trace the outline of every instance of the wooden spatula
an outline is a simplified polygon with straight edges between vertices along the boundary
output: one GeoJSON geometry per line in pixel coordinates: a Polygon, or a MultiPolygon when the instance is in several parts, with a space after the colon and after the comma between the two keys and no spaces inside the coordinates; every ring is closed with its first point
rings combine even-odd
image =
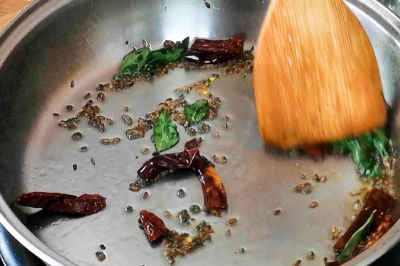
{"type": "Polygon", "coordinates": [[[382,86],[377,63],[372,46],[366,33],[357,19],[342,0],[272,0],[259,37],[254,66],[254,86],[260,131],[265,142],[282,148],[288,148],[328,142],[362,134],[386,123],[386,106],[383,96],[382,86]]]}

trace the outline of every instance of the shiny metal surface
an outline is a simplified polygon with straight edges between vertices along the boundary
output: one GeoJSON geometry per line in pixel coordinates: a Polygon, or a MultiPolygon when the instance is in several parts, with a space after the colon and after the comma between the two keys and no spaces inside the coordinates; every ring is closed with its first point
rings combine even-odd
{"type": "MultiPolygon", "coordinates": [[[[101,243],[106,246],[104,265],[167,265],[160,247],[151,247],[137,225],[139,209],[147,209],[161,216],[165,209],[177,211],[194,203],[203,204],[202,193],[196,178],[190,175],[175,175],[148,188],[151,197],[147,201],[140,200],[140,194],[129,191],[128,186],[136,177],[136,171],[150,155],[141,155],[142,147],[152,147],[149,132],[145,139],[130,141],[124,136],[126,126],[119,120],[124,106],[129,106],[134,118],[152,110],[160,101],[174,96],[173,89],[206,77],[212,72],[188,72],[178,70],[152,82],[135,84],[131,89],[117,93],[107,93],[105,102],[100,104],[104,114],[117,122],[102,134],[82,123],[78,130],[84,134],[84,139],[77,143],[70,141],[71,132],[56,126],[59,119],[52,117],[52,112],[60,112],[62,118],[69,117],[64,106],[71,104],[78,108],[84,104],[83,95],[87,92],[94,92],[95,84],[107,81],[117,69],[121,59],[131,48],[125,44],[126,39],[139,47],[143,37],[156,48],[165,39],[179,40],[187,37],[225,38],[238,33],[245,34],[247,47],[255,43],[257,32],[268,5],[268,1],[252,0],[210,1],[211,9],[206,8],[203,1],[177,0],[152,1],[138,0],[79,0],[75,1],[50,0],[37,2],[0,37],[0,129],[3,145],[0,155],[1,182],[0,221],[20,242],[50,265],[97,265],[96,253],[101,243]],[[108,207],[102,212],[88,217],[72,218],[42,214],[25,215],[18,209],[8,204],[19,192],[38,191],[56,191],[75,194],[98,193],[107,197],[108,207]],[[123,143],[113,146],[101,146],[99,138],[120,136],[123,143]],[[183,187],[188,195],[182,199],[175,197],[176,190],[183,187]],[[128,204],[136,209],[131,215],[123,212],[128,204]],[[86,144],[89,148],[88,153],[79,153],[78,148],[86,144]],[[96,167],[90,163],[90,157],[96,158],[96,167]],[[68,87],[72,79],[77,83],[74,88],[68,87]],[[78,171],[71,170],[74,163],[78,163],[78,171]]],[[[324,256],[331,257],[333,242],[330,238],[330,227],[335,226],[346,228],[354,211],[352,207],[355,200],[348,195],[360,186],[350,159],[330,157],[318,163],[305,158],[292,158],[264,148],[258,133],[253,97],[251,77],[239,75],[220,79],[212,88],[214,94],[222,98],[223,105],[219,114],[228,114],[232,119],[231,129],[222,129],[223,120],[217,119],[211,122],[212,130],[206,137],[201,152],[210,157],[215,153],[228,155],[228,164],[217,166],[228,193],[229,213],[219,218],[202,214],[193,217],[211,222],[214,228],[213,242],[191,255],[177,260],[177,265],[291,265],[298,259],[303,259],[303,265],[321,265],[324,256]],[[294,194],[291,189],[300,181],[301,172],[311,177],[315,174],[328,175],[329,181],[324,184],[315,184],[313,193],[306,195],[294,194]],[[239,219],[238,224],[232,226],[232,237],[226,238],[227,220],[236,215],[239,219]],[[317,253],[315,261],[306,261],[305,256],[310,249],[317,253]],[[320,207],[309,210],[308,203],[319,199],[320,207]],[[223,135],[218,141],[211,134],[218,129],[223,135]],[[281,216],[272,215],[273,209],[282,208],[281,216]],[[240,247],[246,248],[246,254],[237,254],[240,247]]],[[[400,23],[397,17],[373,0],[353,0],[347,2],[369,34],[379,62],[387,101],[396,109],[398,99],[396,89],[400,76],[397,71],[400,67],[400,23]]],[[[386,236],[373,247],[351,261],[348,265],[365,265],[375,260],[400,239],[400,226],[398,222],[386,236]]],[[[175,219],[165,220],[168,227],[190,232],[193,228],[180,226],[175,219]]],[[[182,140],[173,150],[178,152],[189,137],[181,131],[182,140]]],[[[399,139],[399,117],[395,111],[395,140],[399,139]]]]}

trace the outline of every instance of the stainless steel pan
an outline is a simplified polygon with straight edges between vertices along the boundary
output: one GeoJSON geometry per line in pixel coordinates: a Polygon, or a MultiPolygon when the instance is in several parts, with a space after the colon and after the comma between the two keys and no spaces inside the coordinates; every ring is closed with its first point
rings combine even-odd
{"type": "MultiPolygon", "coordinates": [[[[94,91],[96,84],[108,81],[117,69],[121,59],[130,49],[131,45],[139,46],[144,38],[156,48],[166,39],[179,40],[187,37],[225,38],[235,34],[245,34],[247,47],[255,44],[257,33],[268,6],[268,1],[255,0],[209,1],[211,8],[207,8],[202,0],[95,0],[45,0],[36,2],[16,20],[0,37],[0,134],[3,147],[0,154],[0,221],[17,240],[49,265],[99,265],[95,254],[101,243],[106,246],[106,259],[101,265],[167,265],[160,247],[151,248],[137,224],[139,209],[147,209],[161,216],[166,208],[175,212],[194,203],[202,203],[202,194],[197,180],[189,174],[171,177],[148,188],[151,197],[146,201],[140,200],[140,194],[129,191],[128,186],[136,177],[136,172],[142,163],[152,155],[141,155],[142,147],[151,147],[150,133],[143,139],[131,141],[124,136],[126,128],[120,120],[123,106],[129,106],[135,118],[153,109],[161,101],[174,95],[174,89],[201,79],[214,72],[188,72],[177,70],[160,79],[139,83],[126,91],[106,94],[106,101],[100,105],[104,113],[117,122],[103,134],[83,124],[79,128],[85,138],[79,143],[71,142],[71,132],[57,127],[58,118],[51,117],[53,112],[59,112],[62,118],[69,117],[64,106],[71,104],[78,108],[84,104],[83,94],[94,91]],[[29,191],[55,191],[75,194],[98,193],[107,197],[108,205],[104,211],[88,217],[70,218],[39,213],[27,215],[8,203],[17,195],[29,191]],[[98,140],[103,137],[120,136],[123,142],[115,146],[102,146],[98,140]],[[176,190],[183,187],[188,195],[182,199],[176,197],[176,190]],[[134,206],[134,213],[128,214],[123,211],[128,204],[134,206]],[[86,154],[77,150],[85,143],[90,148],[86,154]],[[91,164],[90,157],[96,159],[96,167],[91,164]],[[74,162],[79,166],[77,172],[72,169],[74,162]],[[75,80],[75,88],[70,87],[71,80],[75,80]]],[[[330,238],[330,228],[336,226],[344,229],[349,225],[355,199],[348,194],[358,189],[360,185],[350,159],[329,157],[320,164],[303,157],[291,158],[264,148],[258,133],[253,97],[251,76],[236,75],[221,79],[211,90],[224,101],[220,114],[228,114],[232,119],[231,127],[224,131],[221,118],[211,122],[212,131],[219,130],[223,134],[218,141],[209,132],[201,152],[210,157],[215,153],[228,155],[228,164],[216,166],[228,191],[229,212],[221,217],[195,215],[195,219],[204,219],[212,223],[215,231],[212,242],[196,253],[177,260],[177,265],[291,265],[298,259],[303,259],[303,265],[321,265],[324,257],[331,257],[333,242],[330,238]],[[315,174],[328,175],[329,182],[315,186],[312,194],[301,195],[291,192],[303,173],[310,177],[315,174]],[[232,237],[225,237],[229,217],[239,217],[239,222],[232,227],[232,237]],[[310,249],[316,253],[316,259],[308,262],[305,258],[310,249]],[[307,205],[314,200],[319,200],[320,207],[310,210],[307,205]],[[278,207],[282,209],[281,216],[273,216],[273,210],[278,207]],[[243,254],[237,251],[243,247],[247,251],[243,254]]],[[[364,26],[373,44],[379,63],[387,101],[394,109],[394,139],[398,140],[397,86],[400,79],[400,20],[375,0],[349,0],[348,4],[364,26]]],[[[396,224],[377,244],[348,263],[350,265],[365,265],[377,259],[400,239],[400,223],[396,224]]],[[[173,219],[166,221],[168,227],[191,232],[191,227],[183,227],[173,219]]],[[[182,139],[174,150],[181,150],[189,136],[181,132],[182,139]]],[[[399,208],[394,212],[399,218],[399,208]]]]}

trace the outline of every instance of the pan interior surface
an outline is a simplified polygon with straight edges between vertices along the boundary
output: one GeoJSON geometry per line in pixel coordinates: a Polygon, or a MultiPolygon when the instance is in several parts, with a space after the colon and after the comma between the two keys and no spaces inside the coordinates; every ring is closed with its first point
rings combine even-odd
{"type": "MultiPolygon", "coordinates": [[[[78,195],[86,193],[102,195],[107,198],[107,208],[101,212],[87,217],[68,217],[40,212],[27,215],[11,205],[14,212],[33,234],[50,248],[73,263],[80,265],[99,265],[95,253],[100,250],[99,244],[106,245],[104,265],[166,265],[162,245],[151,247],[137,223],[140,209],[146,209],[163,218],[168,228],[194,235],[194,227],[201,219],[209,222],[215,231],[212,241],[194,253],[177,259],[176,265],[291,265],[300,258],[304,265],[321,265],[324,257],[332,258],[331,228],[347,228],[355,211],[353,207],[358,197],[350,197],[350,192],[357,192],[361,186],[350,158],[329,157],[319,162],[298,156],[291,157],[264,147],[258,131],[251,75],[240,74],[223,76],[225,69],[197,71],[174,70],[164,77],[147,82],[139,82],[129,89],[118,92],[106,92],[106,100],[100,103],[96,99],[96,84],[107,82],[118,69],[122,57],[134,46],[140,47],[144,38],[157,49],[166,38],[177,42],[188,36],[221,39],[237,34],[245,36],[247,49],[255,44],[257,33],[268,5],[268,1],[209,1],[210,9],[201,1],[79,0],[75,1],[60,1],[52,14],[41,17],[43,7],[36,10],[31,16],[41,18],[33,29],[25,34],[6,59],[0,70],[1,111],[4,119],[0,124],[4,146],[0,159],[2,174],[0,191],[5,201],[9,202],[20,193],[34,191],[60,192],[78,195]],[[158,104],[168,98],[176,98],[175,89],[207,78],[216,73],[222,76],[211,88],[212,93],[222,99],[222,105],[217,118],[209,122],[212,131],[200,136],[204,139],[200,151],[209,158],[218,155],[227,155],[228,163],[215,166],[224,183],[228,196],[229,212],[220,217],[208,216],[204,212],[191,216],[197,220],[188,225],[181,225],[176,217],[164,218],[163,213],[168,210],[175,214],[193,204],[203,205],[203,197],[200,185],[194,174],[186,172],[170,175],[139,192],[131,192],[128,185],[136,179],[136,172],[155,150],[151,140],[152,130],[142,139],[128,140],[125,135],[127,127],[121,119],[125,105],[129,107],[129,115],[136,119],[155,109],[158,104]],[[83,121],[74,132],[57,126],[59,121],[74,116],[87,101],[82,97],[89,91],[104,115],[115,121],[103,134],[83,121]],[[306,195],[292,192],[296,185],[308,181],[314,184],[312,193],[306,195]],[[121,144],[107,146],[100,144],[100,138],[121,137],[121,144]],[[317,183],[312,180],[315,174],[329,178],[326,183],[317,183]],[[71,141],[71,134],[78,131],[84,135],[78,142],[71,141]],[[316,253],[315,259],[309,262],[305,256],[311,251],[316,253]],[[178,199],[176,193],[182,187],[187,196],[178,199]],[[237,225],[228,225],[228,219],[238,217],[237,225]],[[319,206],[314,209],[309,208],[309,204],[317,199],[319,206]],[[140,194],[149,191],[149,198],[143,201],[140,194]],[[133,206],[133,213],[125,213],[126,206],[133,206]],[[79,152],[81,146],[88,146],[88,152],[79,152]],[[66,110],[66,105],[75,106],[72,112],[66,110]],[[141,153],[145,147],[151,149],[148,154],[141,153]],[[225,114],[231,118],[226,128],[225,114]],[[273,215],[276,209],[281,209],[281,215],[273,215]],[[61,117],[52,117],[53,112],[59,113],[61,117]],[[230,237],[225,234],[228,228],[232,233],[230,237]],[[214,137],[217,130],[221,138],[214,137]]],[[[400,78],[397,71],[400,67],[399,43],[375,17],[366,13],[359,1],[349,1],[350,6],[365,28],[374,47],[380,68],[386,100],[394,110],[394,128],[397,133],[397,97],[395,89],[400,78]]],[[[182,127],[178,127],[181,140],[170,152],[181,151],[185,142],[192,138],[185,133],[182,127]]],[[[362,256],[372,255],[379,243],[362,256]]],[[[389,232],[385,242],[395,237],[389,232]]],[[[190,103],[195,95],[186,95],[190,103]]]]}

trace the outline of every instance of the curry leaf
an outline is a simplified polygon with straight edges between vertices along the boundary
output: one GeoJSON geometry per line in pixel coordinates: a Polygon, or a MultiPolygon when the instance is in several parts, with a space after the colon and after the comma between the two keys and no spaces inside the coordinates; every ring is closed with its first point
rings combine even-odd
{"type": "Polygon", "coordinates": [[[378,129],[380,130],[375,130],[358,137],[345,139],[340,141],[334,142],[333,146],[336,152],[349,152],[352,156],[353,160],[357,166],[357,170],[361,176],[376,178],[384,177],[385,171],[384,163],[389,156],[389,141],[385,129],[378,129]]]}
{"type": "Polygon", "coordinates": [[[155,121],[154,126],[154,139],[156,147],[156,150],[159,152],[167,150],[175,145],[179,142],[179,134],[177,130],[177,127],[175,123],[172,119],[167,113],[163,112],[159,116],[157,120],[155,121]]]}
{"type": "Polygon", "coordinates": [[[362,239],[366,237],[369,232],[371,227],[374,220],[375,212],[377,211],[374,211],[364,224],[364,225],[359,228],[351,237],[345,246],[343,250],[336,259],[338,262],[342,263],[348,260],[353,254],[358,245],[361,241],[362,239]]]}
{"type": "Polygon", "coordinates": [[[137,50],[133,52],[132,52],[125,57],[119,71],[117,75],[117,79],[119,79],[124,76],[128,75],[132,75],[136,73],[141,71],[144,68],[145,64],[148,60],[148,58],[151,52],[149,48],[148,47],[144,47],[142,48],[137,50]]]}
{"type": "Polygon", "coordinates": [[[151,51],[148,47],[144,47],[128,54],[125,57],[118,73],[116,76],[117,80],[123,77],[123,76],[132,75],[139,73],[148,71],[152,71],[157,68],[167,64],[175,62],[181,58],[184,54],[188,48],[189,41],[189,37],[186,37],[180,44],[173,48],[165,48],[153,51],[151,51]]]}
{"type": "Polygon", "coordinates": [[[186,118],[190,125],[191,124],[195,124],[200,122],[207,118],[209,114],[209,110],[208,103],[206,100],[200,100],[190,105],[186,105],[184,108],[184,113],[186,118]]]}

